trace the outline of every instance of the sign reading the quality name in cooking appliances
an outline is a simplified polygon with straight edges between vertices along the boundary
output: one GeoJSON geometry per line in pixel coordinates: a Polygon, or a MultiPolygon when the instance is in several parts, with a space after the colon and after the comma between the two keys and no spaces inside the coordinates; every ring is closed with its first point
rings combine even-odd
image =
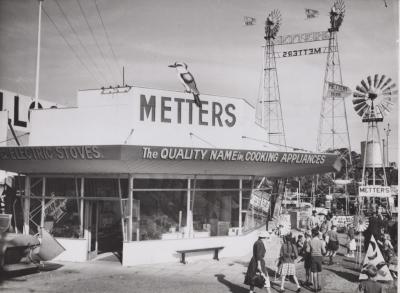
{"type": "Polygon", "coordinates": [[[150,160],[190,160],[213,161],[240,161],[270,163],[304,164],[324,164],[327,156],[323,154],[308,154],[302,153],[280,152],[252,151],[234,150],[212,149],[182,148],[168,147],[142,147],[142,158],[150,160]]]}

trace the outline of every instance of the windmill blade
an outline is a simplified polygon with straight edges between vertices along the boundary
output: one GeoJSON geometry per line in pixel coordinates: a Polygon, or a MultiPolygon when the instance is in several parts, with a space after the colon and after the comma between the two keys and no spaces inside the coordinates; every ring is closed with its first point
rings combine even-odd
{"type": "Polygon", "coordinates": [[[390,78],[388,78],[386,82],[381,86],[381,90],[382,89],[393,80],[390,78]]]}
{"type": "Polygon", "coordinates": [[[355,92],[353,93],[353,97],[362,98],[366,99],[364,98],[366,98],[366,94],[365,93],[355,92]]]}
{"type": "Polygon", "coordinates": [[[385,113],[386,112],[388,112],[381,106],[383,105],[378,105],[376,106],[377,112],[377,114],[380,114],[380,116],[384,117],[385,113]]]}
{"type": "Polygon", "coordinates": [[[384,105],[385,104],[380,104],[380,105],[384,110],[385,111],[389,113],[391,111],[390,106],[384,105]]]}
{"type": "Polygon", "coordinates": [[[368,89],[365,89],[359,86],[356,86],[356,90],[363,93],[367,93],[368,91],[368,89]]]}
{"type": "Polygon", "coordinates": [[[368,76],[367,79],[369,87],[370,89],[372,85],[372,80],[371,76],[368,76]]]}
{"type": "Polygon", "coordinates": [[[354,106],[355,111],[357,112],[361,109],[367,105],[369,105],[365,102],[354,106]]]}
{"type": "Polygon", "coordinates": [[[352,101],[353,105],[357,105],[361,103],[364,103],[365,101],[365,99],[353,99],[352,101]]]}
{"type": "Polygon", "coordinates": [[[369,88],[364,80],[362,80],[361,83],[364,88],[366,91],[367,93],[369,90],[369,88]]]}
{"type": "Polygon", "coordinates": [[[383,89],[383,93],[384,92],[387,90],[389,90],[397,86],[396,85],[394,82],[393,84],[383,89]]]}
{"type": "Polygon", "coordinates": [[[378,74],[375,74],[374,78],[374,82],[373,87],[374,85],[375,89],[378,81],[378,74]]]}
{"type": "Polygon", "coordinates": [[[383,81],[386,77],[385,75],[382,75],[378,84],[377,87],[378,89],[380,87],[383,81]]]}
{"type": "Polygon", "coordinates": [[[367,106],[361,109],[360,110],[357,114],[361,116],[362,117],[364,117],[366,115],[370,116],[369,115],[371,111],[370,112],[370,107],[367,103],[366,105],[367,106]]]}

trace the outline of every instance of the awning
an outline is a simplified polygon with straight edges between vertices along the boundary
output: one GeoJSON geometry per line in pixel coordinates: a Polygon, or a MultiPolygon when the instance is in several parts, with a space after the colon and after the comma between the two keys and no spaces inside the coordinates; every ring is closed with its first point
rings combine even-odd
{"type": "Polygon", "coordinates": [[[128,145],[83,145],[79,146],[43,146],[21,147],[0,147],[0,169],[25,174],[125,174],[129,173],[140,174],[201,175],[227,175],[248,176],[287,177],[339,171],[341,167],[339,157],[334,154],[246,150],[218,149],[128,145]]]}

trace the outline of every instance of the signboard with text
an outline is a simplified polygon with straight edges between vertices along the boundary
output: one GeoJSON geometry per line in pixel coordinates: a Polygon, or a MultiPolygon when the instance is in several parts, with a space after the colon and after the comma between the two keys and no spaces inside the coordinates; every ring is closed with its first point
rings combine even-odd
{"type": "Polygon", "coordinates": [[[359,186],[359,196],[362,197],[390,197],[391,195],[391,191],[390,186],[387,186],[367,185],[365,186],[359,186]]]}

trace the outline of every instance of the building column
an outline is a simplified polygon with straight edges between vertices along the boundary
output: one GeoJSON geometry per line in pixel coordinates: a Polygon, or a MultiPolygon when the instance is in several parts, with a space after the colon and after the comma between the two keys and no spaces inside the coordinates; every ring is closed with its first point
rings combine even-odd
{"type": "Polygon", "coordinates": [[[24,222],[23,227],[23,234],[28,235],[29,235],[30,207],[30,199],[31,179],[29,175],[28,174],[25,178],[25,188],[23,204],[23,218],[24,222]]]}
{"type": "Polygon", "coordinates": [[[239,234],[241,234],[242,230],[242,203],[243,187],[243,183],[242,179],[239,179],[239,226],[238,224],[239,230],[239,234]]]}
{"type": "Polygon", "coordinates": [[[133,225],[132,220],[133,222],[133,217],[132,213],[133,207],[133,182],[134,178],[132,174],[129,174],[128,183],[128,205],[129,209],[128,216],[128,224],[127,231],[128,229],[127,241],[130,242],[132,241],[133,225]]]}
{"type": "Polygon", "coordinates": [[[185,238],[190,238],[192,233],[192,223],[191,204],[191,180],[189,177],[187,185],[187,206],[186,221],[186,225],[185,238]]]}
{"type": "Polygon", "coordinates": [[[85,181],[84,177],[81,177],[81,181],[80,196],[80,205],[79,209],[80,215],[80,234],[79,232],[80,237],[84,237],[84,185],[85,181]]]}
{"type": "Polygon", "coordinates": [[[42,180],[42,192],[41,209],[41,219],[40,226],[43,230],[44,227],[45,217],[45,202],[46,184],[46,177],[43,177],[42,180]]]}

